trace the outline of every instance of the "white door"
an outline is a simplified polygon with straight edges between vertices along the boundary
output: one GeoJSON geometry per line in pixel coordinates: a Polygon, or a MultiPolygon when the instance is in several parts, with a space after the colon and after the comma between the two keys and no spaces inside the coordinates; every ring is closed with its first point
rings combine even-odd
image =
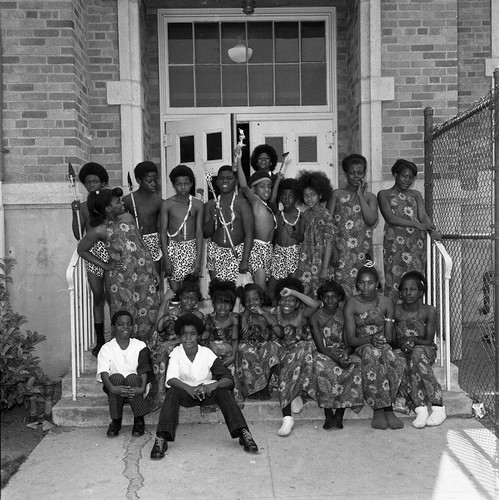
{"type": "Polygon", "coordinates": [[[162,164],[166,166],[166,171],[162,171],[162,192],[164,198],[168,198],[175,193],[168,176],[172,169],[180,163],[190,167],[195,174],[197,197],[204,201],[208,199],[207,187],[205,177],[205,170],[215,176],[219,168],[223,165],[232,163],[231,127],[230,114],[191,118],[186,120],[164,122],[164,149],[165,157],[162,164]]]}
{"type": "Polygon", "coordinates": [[[284,177],[296,177],[300,170],[320,170],[325,172],[331,180],[333,187],[337,187],[338,176],[336,130],[333,119],[326,119],[308,120],[304,119],[294,120],[284,120],[260,121],[250,121],[250,150],[254,149],[257,145],[266,143],[272,145],[278,153],[279,157],[278,170],[281,164],[282,153],[289,153],[285,160],[283,171],[284,177]]]}
{"type": "MultiPolygon", "coordinates": [[[[208,190],[205,173],[207,171],[215,177],[220,166],[227,164],[232,164],[232,153],[230,119],[230,115],[217,115],[178,121],[164,122],[164,129],[165,135],[163,139],[164,146],[164,157],[162,163],[167,168],[162,170],[162,191],[164,199],[176,194],[169,178],[169,174],[176,165],[183,164],[190,167],[194,172],[196,184],[196,197],[205,202],[208,198],[208,190]]],[[[206,251],[204,246],[200,282],[202,297],[208,299],[209,274],[206,269],[206,251]]]]}

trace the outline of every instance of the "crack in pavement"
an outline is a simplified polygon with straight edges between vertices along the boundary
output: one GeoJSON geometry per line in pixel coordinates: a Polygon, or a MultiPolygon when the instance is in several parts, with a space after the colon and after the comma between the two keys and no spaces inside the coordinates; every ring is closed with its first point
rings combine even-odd
{"type": "Polygon", "coordinates": [[[144,486],[144,478],[140,471],[140,461],[142,457],[142,451],[143,449],[149,441],[149,439],[139,439],[128,435],[124,440],[124,447],[126,451],[123,461],[125,466],[123,474],[129,481],[126,497],[127,500],[139,500],[140,498],[137,492],[144,486]]]}

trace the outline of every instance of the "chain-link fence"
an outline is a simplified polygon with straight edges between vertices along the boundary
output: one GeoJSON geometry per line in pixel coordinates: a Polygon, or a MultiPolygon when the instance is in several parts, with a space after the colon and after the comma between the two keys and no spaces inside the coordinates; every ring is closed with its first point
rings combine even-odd
{"type": "Polygon", "coordinates": [[[443,124],[433,128],[431,108],[425,111],[425,154],[425,194],[428,211],[438,229],[443,235],[442,241],[453,260],[450,313],[451,329],[451,359],[459,368],[459,385],[478,403],[483,403],[488,414],[494,418],[495,404],[495,390],[494,269],[493,219],[494,213],[494,93],[498,97],[498,92],[492,91],[471,108],[443,124]]]}

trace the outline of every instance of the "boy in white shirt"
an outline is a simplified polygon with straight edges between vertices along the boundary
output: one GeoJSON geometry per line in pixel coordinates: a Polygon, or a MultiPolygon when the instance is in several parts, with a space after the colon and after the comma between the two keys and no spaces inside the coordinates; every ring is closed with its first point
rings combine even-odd
{"type": "Polygon", "coordinates": [[[199,317],[193,314],[186,314],[176,319],[175,330],[181,341],[181,345],[176,347],[170,355],[166,379],[166,384],[169,388],[161,410],[156,433],[156,439],[151,454],[151,459],[159,459],[163,458],[168,447],[168,441],[174,441],[179,418],[179,412],[180,406],[189,407],[196,406],[219,405],[232,438],[239,438],[239,442],[246,452],[256,453],[258,448],[248,428],[246,421],[231,392],[234,382],[229,370],[225,367],[220,359],[209,348],[198,345],[198,341],[204,330],[204,323],[199,317]]]}
{"type": "Polygon", "coordinates": [[[130,337],[133,331],[133,317],[128,311],[117,311],[111,319],[111,326],[114,338],[102,346],[98,354],[97,365],[97,380],[103,383],[103,390],[108,395],[109,409],[112,420],[107,432],[108,437],[118,436],[121,428],[123,408],[125,400],[129,401],[134,417],[134,423],[132,431],[132,436],[142,436],[145,432],[144,416],[151,411],[144,399],[147,383],[152,381],[154,377],[150,359],[150,351],[144,342],[130,337]]]}

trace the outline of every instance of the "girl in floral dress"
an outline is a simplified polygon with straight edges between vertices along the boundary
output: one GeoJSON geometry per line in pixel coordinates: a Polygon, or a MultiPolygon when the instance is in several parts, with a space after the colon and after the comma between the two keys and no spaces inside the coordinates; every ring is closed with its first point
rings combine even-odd
{"type": "Polygon", "coordinates": [[[329,201],[332,191],[330,180],[325,173],[316,171],[312,172],[302,170],[297,180],[297,193],[299,198],[308,208],[303,215],[303,223],[305,228],[304,239],[301,245],[300,258],[296,275],[304,286],[304,293],[313,297],[319,285],[326,280],[331,277],[332,272],[329,266],[330,260],[333,256],[333,262],[337,262],[337,252],[332,240],[336,232],[331,213],[320,203],[329,201]]]}
{"type": "Polygon", "coordinates": [[[403,303],[395,307],[395,326],[398,343],[402,356],[408,367],[408,391],[417,418],[411,424],[417,428],[440,425],[446,418],[445,408],[443,404],[441,387],[435,377],[432,367],[436,359],[437,348],[434,341],[437,319],[437,311],[435,307],[421,303],[426,287],[426,281],[423,275],[417,272],[409,272],[402,277],[399,287],[399,292],[403,303]]]}
{"type": "Polygon", "coordinates": [[[366,260],[371,260],[373,252],[372,233],[372,228],[378,221],[378,206],[376,196],[366,191],[367,186],[366,179],[367,160],[360,154],[351,154],[343,159],[342,165],[347,181],[347,187],[334,190],[327,207],[334,219],[337,232],[335,236],[335,246],[338,252],[337,260],[333,262],[335,280],[342,285],[347,295],[356,294],[355,282],[358,268],[362,266],[366,260]]]}
{"type": "Polygon", "coordinates": [[[377,292],[379,282],[378,273],[371,262],[367,262],[358,272],[357,279],[357,288],[361,294],[348,298],[344,309],[346,342],[361,359],[362,381],[364,399],[374,410],[371,426],[377,429],[399,429],[403,427],[403,422],[394,415],[392,406],[395,400],[404,372],[404,364],[395,354],[389,344],[394,342],[394,305],[391,300],[377,292]]]}
{"type": "Polygon", "coordinates": [[[330,280],[323,284],[317,292],[318,298],[324,305],[310,319],[312,334],[316,349],[313,354],[315,390],[315,398],[319,406],[324,408],[325,418],[324,429],[329,430],[335,428],[342,429],[345,409],[350,408],[358,414],[364,405],[361,371],[361,361],[359,357],[353,354],[353,349],[344,345],[344,318],[343,311],[338,306],[345,298],[345,293],[342,286],[334,281],[330,280]]]}
{"type": "Polygon", "coordinates": [[[417,166],[413,163],[403,159],[398,159],[391,169],[395,179],[394,185],[390,189],[379,191],[378,196],[379,207],[385,220],[383,248],[385,283],[385,294],[396,303],[399,299],[398,284],[401,278],[405,273],[413,270],[424,273],[426,265],[425,241],[427,232],[435,239],[440,239],[441,235],[437,232],[434,225],[425,211],[423,199],[419,191],[410,189],[417,175],[417,166]]]}
{"type": "Polygon", "coordinates": [[[134,321],[134,329],[133,336],[148,343],[153,332],[158,306],[156,287],[159,279],[154,269],[154,264],[137,228],[133,216],[124,212],[124,206],[121,198],[123,191],[119,188],[91,192],[88,197],[87,205],[90,213],[92,229],[88,231],[78,245],[78,252],[80,256],[92,263],[101,267],[105,270],[105,279],[106,289],[109,295],[111,316],[119,310],[126,310],[131,313],[134,321]],[[89,251],[92,245],[100,240],[104,242],[110,258],[109,262],[104,262],[95,256],[89,251]]]}
{"type": "Polygon", "coordinates": [[[176,297],[175,293],[169,288],[165,293],[162,299],[157,315],[156,328],[152,335],[149,345],[156,383],[152,390],[149,393],[146,399],[151,407],[155,410],[163,404],[166,393],[165,377],[170,354],[176,346],[180,345],[180,339],[176,334],[174,328],[175,322],[177,318],[185,314],[191,313],[203,320],[204,316],[200,311],[195,309],[201,296],[199,283],[199,279],[188,274],[182,282],[180,290],[180,303],[174,306],[171,301],[176,297]]]}
{"type": "Polygon", "coordinates": [[[237,386],[240,398],[251,397],[266,400],[271,398],[268,386],[272,369],[279,364],[282,353],[282,347],[276,340],[284,335],[274,315],[263,308],[264,292],[258,285],[251,283],[245,286],[243,292],[243,300],[245,308],[241,315],[241,329],[236,361],[237,386]]]}
{"type": "Polygon", "coordinates": [[[210,283],[209,290],[210,297],[213,305],[214,311],[205,317],[205,331],[202,338],[202,344],[209,348],[222,360],[224,365],[228,367],[234,376],[234,363],[239,342],[239,314],[231,311],[235,305],[236,295],[236,289],[235,284],[231,281],[224,281],[216,279],[210,283]]]}
{"type": "Polygon", "coordinates": [[[276,285],[275,294],[278,304],[272,311],[284,333],[280,341],[284,349],[279,368],[279,397],[283,418],[282,425],[277,434],[283,437],[289,435],[294,425],[293,413],[300,413],[304,405],[301,396],[303,392],[313,396],[315,387],[313,379],[313,354],[314,346],[308,325],[308,318],[317,310],[319,303],[303,293],[304,287],[298,279],[290,277],[278,281],[276,285]]]}

